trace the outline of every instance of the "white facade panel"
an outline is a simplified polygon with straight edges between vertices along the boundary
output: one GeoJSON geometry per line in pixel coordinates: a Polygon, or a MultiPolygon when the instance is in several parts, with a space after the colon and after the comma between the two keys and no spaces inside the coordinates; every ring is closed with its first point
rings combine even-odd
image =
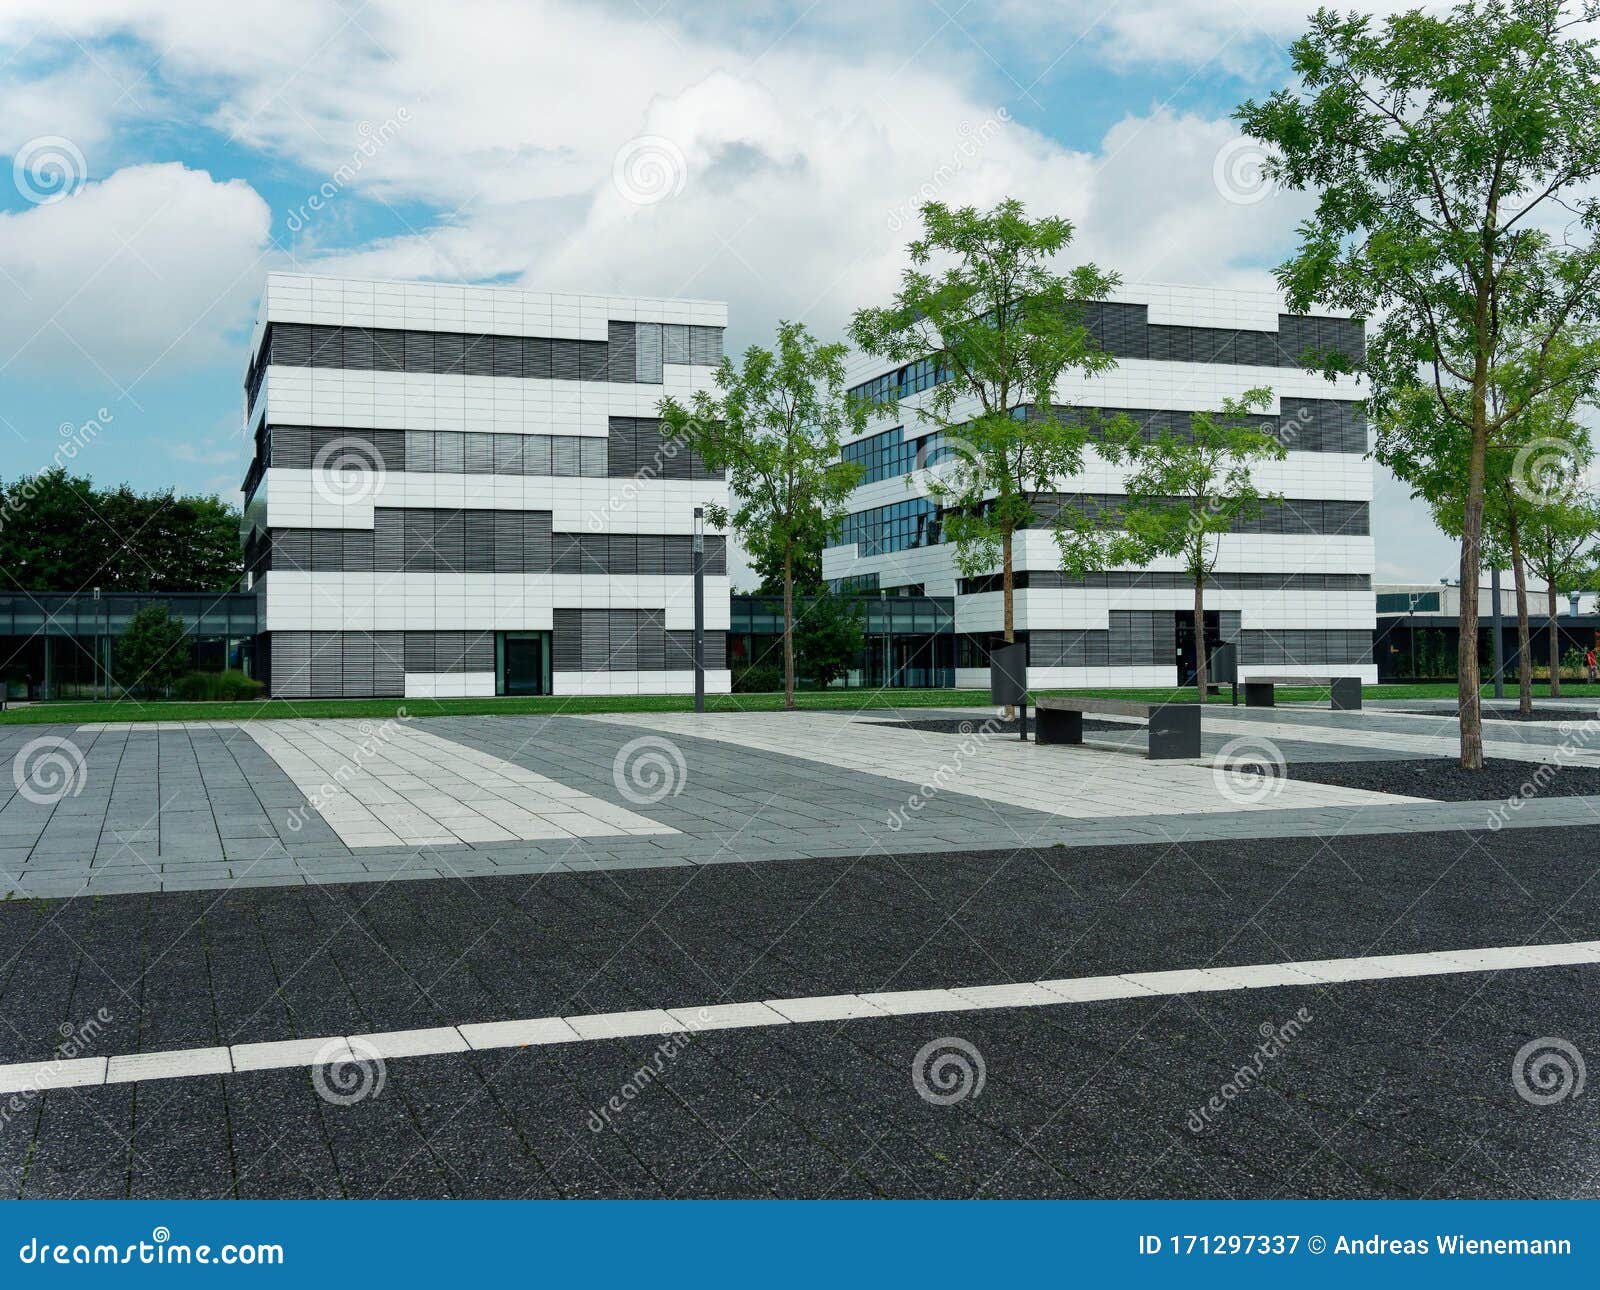
{"type": "MultiPolygon", "coordinates": [[[[684,639],[693,629],[693,579],[684,573],[625,573],[635,558],[663,568],[668,541],[680,568],[696,507],[729,501],[722,480],[668,478],[659,460],[635,477],[633,462],[604,475],[615,417],[651,422],[665,394],[685,398],[712,385],[714,366],[664,363],[660,382],[611,366],[613,325],[653,324],[725,328],[728,311],[723,303],[535,292],[511,288],[348,280],[277,273],[268,275],[249,356],[260,393],[244,413],[251,439],[263,421],[280,441],[310,442],[325,452],[341,431],[374,449],[374,466],[353,478],[317,469],[307,462],[264,464],[246,512],[245,534],[276,563],[256,575],[268,672],[295,676],[308,694],[347,693],[365,682],[413,697],[494,695],[499,684],[500,633],[544,634],[544,667],[555,693],[691,692],[694,673],[683,665],[684,639]],[[272,324],[462,335],[483,356],[504,338],[550,338],[556,355],[581,355],[585,379],[482,375],[484,360],[465,373],[369,369],[348,347],[377,339],[335,332],[331,351],[297,351],[256,367],[272,324]],[[612,565],[589,573],[395,570],[393,523],[381,528],[377,511],[428,512],[441,542],[455,513],[534,516],[508,529],[521,554],[542,540],[561,551],[563,538],[609,539],[612,565]],[[556,437],[545,450],[548,473],[500,473],[471,464],[467,471],[406,470],[382,461],[372,432],[556,437]],[[607,650],[645,665],[602,670],[607,650]],[[605,367],[594,367],[595,342],[607,343],[605,367]],[[587,649],[582,670],[560,663],[587,649]]],[[[717,573],[705,581],[706,631],[725,634],[729,624],[729,578],[717,573]]],[[[502,530],[495,527],[486,557],[480,521],[473,550],[439,562],[445,569],[498,566],[502,530]]],[[[727,692],[730,674],[715,654],[707,689],[727,692]]],[[[327,333],[291,329],[292,344],[320,345],[327,333]]]]}

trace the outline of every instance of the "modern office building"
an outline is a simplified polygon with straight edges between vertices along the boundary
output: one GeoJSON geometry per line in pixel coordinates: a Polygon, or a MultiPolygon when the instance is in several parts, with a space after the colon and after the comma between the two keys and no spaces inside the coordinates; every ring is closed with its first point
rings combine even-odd
{"type": "MultiPolygon", "coordinates": [[[[1185,287],[1131,286],[1086,309],[1088,325],[1118,364],[1098,377],[1065,376],[1054,392],[1058,407],[1124,411],[1152,434],[1161,427],[1186,428],[1192,411],[1220,409],[1224,399],[1264,385],[1272,391],[1271,410],[1262,417],[1286,445],[1287,457],[1257,470],[1258,486],[1285,499],[1223,537],[1220,558],[1205,601],[1207,642],[1236,641],[1240,670],[1309,675],[1335,668],[1375,680],[1371,469],[1356,380],[1329,381],[1300,365],[1309,349],[1361,353],[1364,329],[1356,319],[1289,315],[1276,295],[1185,287]]],[[[955,598],[955,682],[963,687],[987,685],[987,653],[1003,633],[1000,576],[962,577],[950,546],[940,542],[938,506],[908,483],[908,476],[947,449],[916,409],[941,374],[929,360],[895,368],[858,356],[849,375],[857,395],[896,409],[896,417],[845,445],[843,456],[865,468],[837,542],[824,553],[824,575],[842,585],[897,594],[955,598]]],[[[1191,586],[1175,559],[1075,580],[1063,574],[1051,532],[1044,526],[1019,533],[1014,552],[1016,628],[1028,645],[1031,682],[1038,686],[1150,686],[1192,682],[1195,665],[1191,586]]],[[[1040,511],[1060,506],[1100,508],[1121,496],[1122,474],[1091,451],[1080,476],[1062,482],[1040,511]]]]}
{"type": "MultiPolygon", "coordinates": [[[[692,541],[696,506],[727,501],[727,486],[688,451],[661,443],[656,412],[663,394],[685,397],[708,386],[723,349],[726,305],[699,301],[564,295],[505,288],[349,280],[272,273],[267,280],[250,346],[244,393],[244,425],[255,454],[244,483],[243,542],[258,604],[257,672],[275,697],[667,693],[693,689],[692,541]]],[[[728,589],[724,536],[705,534],[707,689],[727,691],[728,589]]]]}
{"type": "MultiPolygon", "coordinates": [[[[1456,583],[1388,584],[1376,586],[1376,621],[1374,659],[1380,681],[1434,681],[1455,679],[1459,639],[1460,587],[1456,583]]],[[[1530,658],[1536,680],[1547,677],[1550,657],[1550,632],[1557,632],[1558,648],[1567,680],[1582,676],[1582,659],[1589,649],[1600,649],[1600,607],[1592,590],[1558,590],[1555,620],[1551,619],[1546,585],[1535,582],[1528,587],[1530,658]]],[[[1500,600],[1501,657],[1506,675],[1514,686],[1519,663],[1516,597],[1509,572],[1502,577],[1500,600]]],[[[1494,602],[1490,580],[1486,577],[1479,589],[1479,660],[1486,677],[1493,664],[1494,602]]]]}

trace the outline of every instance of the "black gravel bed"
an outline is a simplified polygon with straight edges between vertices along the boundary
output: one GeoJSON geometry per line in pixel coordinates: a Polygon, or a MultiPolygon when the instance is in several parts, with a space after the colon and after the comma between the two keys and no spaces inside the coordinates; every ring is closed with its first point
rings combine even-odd
{"type": "Polygon", "coordinates": [[[1288,778],[1327,785],[1443,801],[1490,801],[1522,796],[1523,784],[1534,784],[1534,796],[1553,797],[1578,796],[1600,796],[1600,767],[1554,767],[1543,771],[1538,763],[1513,761],[1487,761],[1481,772],[1464,771],[1454,760],[1445,758],[1352,761],[1294,762],[1284,768],[1288,778]]]}
{"type": "MultiPolygon", "coordinates": [[[[863,723],[932,733],[966,735],[978,734],[985,725],[986,718],[919,718],[893,721],[874,721],[863,723]]],[[[1111,731],[1126,733],[1139,728],[1133,725],[1089,718],[1084,718],[1084,730],[1111,731]]],[[[1018,738],[1016,722],[996,721],[992,728],[993,734],[1003,737],[1018,738]]],[[[1030,734],[1034,727],[1034,720],[1029,716],[1030,734]]]]}

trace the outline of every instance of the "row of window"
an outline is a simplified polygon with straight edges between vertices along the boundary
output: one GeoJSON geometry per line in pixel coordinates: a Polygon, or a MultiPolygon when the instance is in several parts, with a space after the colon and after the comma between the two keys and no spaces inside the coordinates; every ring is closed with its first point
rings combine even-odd
{"type": "MultiPolygon", "coordinates": [[[[495,631],[374,632],[276,631],[264,637],[258,665],[275,698],[404,696],[406,673],[492,672],[495,668],[495,631]]],[[[664,611],[556,610],[553,615],[552,664],[558,671],[642,670],[688,670],[693,668],[693,631],[664,630],[664,611]]],[[[704,649],[707,668],[725,668],[725,635],[719,631],[706,631],[704,649]]]]}
{"type": "MultiPolygon", "coordinates": [[[[1172,666],[1176,661],[1176,618],[1171,611],[1132,611],[1124,613],[1112,612],[1109,630],[1044,630],[1018,631],[1015,638],[1026,646],[1028,665],[1036,667],[1172,666]]],[[[1371,633],[1357,629],[1326,629],[1240,630],[1237,615],[1223,614],[1220,637],[1237,645],[1239,664],[1257,666],[1363,665],[1372,663],[1373,645],[1371,633]]],[[[1002,633],[962,633],[956,637],[956,667],[988,668],[992,651],[1005,644],[1002,633]]]]}
{"type": "MultiPolygon", "coordinates": [[[[940,541],[940,512],[934,503],[924,498],[914,498],[852,513],[841,522],[834,545],[857,544],[859,555],[881,554],[935,545],[940,541]]],[[[1239,518],[1230,530],[1235,533],[1256,534],[1365,536],[1370,533],[1370,507],[1368,503],[1333,499],[1286,499],[1280,502],[1264,501],[1256,515],[1239,518]]],[[[1121,495],[1082,494],[1047,496],[1034,500],[1035,528],[1051,528],[1060,511],[1110,524],[1124,499],[1121,495]]]]}
{"type": "MultiPolygon", "coordinates": [[[[1236,518],[1230,529],[1232,533],[1304,536],[1364,536],[1370,534],[1370,507],[1369,503],[1337,499],[1317,499],[1287,498],[1280,501],[1263,501],[1255,514],[1236,518]]],[[[1035,501],[1036,528],[1052,527],[1059,513],[1105,525],[1115,525],[1118,510],[1127,500],[1121,495],[1087,494],[1057,495],[1053,498],[1045,497],[1035,501]]],[[[1188,504],[1185,499],[1167,498],[1167,504],[1188,504]]]]}
{"type": "MultiPolygon", "coordinates": [[[[1364,356],[1364,327],[1359,320],[1279,314],[1277,332],[1155,324],[1148,322],[1148,305],[1105,302],[1092,302],[1078,306],[1082,320],[1099,349],[1116,357],[1196,363],[1295,368],[1320,365],[1319,356],[1337,352],[1358,363],[1364,356]]],[[[852,387],[850,394],[874,404],[901,400],[948,378],[935,359],[925,358],[852,387]]]]}
{"type": "Polygon", "coordinates": [[[253,409],[267,365],[412,373],[662,384],[664,363],[715,365],[722,359],[723,328],[709,326],[611,322],[607,341],[437,331],[271,322],[246,377],[247,408],[253,409]]]}
{"type": "MultiPolygon", "coordinates": [[[[557,671],[683,671],[694,667],[692,630],[667,630],[663,610],[556,609],[552,616],[552,665],[557,671]]],[[[704,654],[706,668],[720,670],[726,666],[725,632],[707,630],[705,635],[704,654]]]]}
{"type": "MultiPolygon", "coordinates": [[[[1060,570],[1018,570],[1013,575],[1014,590],[1100,589],[1185,590],[1192,587],[1192,581],[1186,573],[1167,571],[1105,571],[1074,577],[1060,570]]],[[[1223,573],[1210,574],[1204,583],[1208,589],[1245,591],[1328,590],[1371,590],[1371,575],[1339,573],[1223,573]]],[[[969,595],[996,592],[1003,590],[1003,574],[995,573],[958,580],[959,595],[969,595]]]]}
{"type": "MultiPolygon", "coordinates": [[[[1282,398],[1278,415],[1250,419],[1251,424],[1275,436],[1287,450],[1363,454],[1367,451],[1367,430],[1359,405],[1352,401],[1282,398]]],[[[943,432],[937,431],[909,439],[901,426],[843,445],[841,460],[862,466],[860,485],[900,477],[938,464],[944,457],[943,432]]],[[[1163,431],[1183,440],[1190,435],[1192,414],[1184,411],[1102,407],[1089,409],[1058,404],[1053,411],[1064,423],[1103,423],[1120,414],[1134,421],[1144,442],[1153,442],[1163,431]]],[[[1031,415],[1031,409],[1022,408],[1021,415],[1031,415]]]]}
{"type": "Polygon", "coordinates": [[[0,592],[0,637],[42,635],[56,636],[120,635],[137,612],[154,603],[164,604],[172,618],[183,624],[190,634],[230,636],[252,635],[257,629],[257,606],[254,594],[221,592],[141,593],[126,595],[106,594],[97,598],[88,591],[80,593],[0,592]]]}
{"type": "Polygon", "coordinates": [[[374,471],[550,477],[635,477],[686,480],[708,480],[722,477],[708,470],[696,454],[675,442],[663,443],[656,419],[611,417],[608,437],[479,432],[383,430],[293,426],[266,426],[258,433],[258,451],[270,467],[341,469],[350,464],[374,471]]]}
{"type": "Polygon", "coordinates": [[[834,545],[857,545],[859,555],[883,554],[938,544],[938,508],[924,497],[905,500],[848,514],[840,523],[834,545]]]}
{"type": "MultiPolygon", "coordinates": [[[[431,508],[375,508],[373,529],[279,528],[253,534],[246,545],[246,566],[257,575],[272,571],[557,574],[690,576],[693,572],[692,538],[688,535],[553,532],[550,511],[455,510],[431,508]]],[[[726,576],[726,538],[712,533],[705,536],[705,572],[711,576],[726,576]]]]}

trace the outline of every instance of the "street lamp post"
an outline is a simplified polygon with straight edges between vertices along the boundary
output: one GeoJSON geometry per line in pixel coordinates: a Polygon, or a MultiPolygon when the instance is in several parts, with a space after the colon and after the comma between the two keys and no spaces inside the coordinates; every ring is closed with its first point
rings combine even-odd
{"type": "Polygon", "coordinates": [[[1492,655],[1493,691],[1495,699],[1503,699],[1505,695],[1504,679],[1500,571],[1497,564],[1491,571],[1492,621],[1492,655]]]}
{"type": "MultiPolygon", "coordinates": [[[[100,673],[102,661],[101,647],[101,589],[97,586],[92,591],[95,633],[94,637],[95,679],[94,689],[98,692],[102,690],[100,673]]],[[[109,684],[108,679],[104,687],[104,697],[109,698],[109,684]]]]}
{"type": "Polygon", "coordinates": [[[693,580],[694,638],[694,711],[702,714],[705,710],[704,607],[704,507],[696,506],[693,512],[692,562],[693,580]]]}

